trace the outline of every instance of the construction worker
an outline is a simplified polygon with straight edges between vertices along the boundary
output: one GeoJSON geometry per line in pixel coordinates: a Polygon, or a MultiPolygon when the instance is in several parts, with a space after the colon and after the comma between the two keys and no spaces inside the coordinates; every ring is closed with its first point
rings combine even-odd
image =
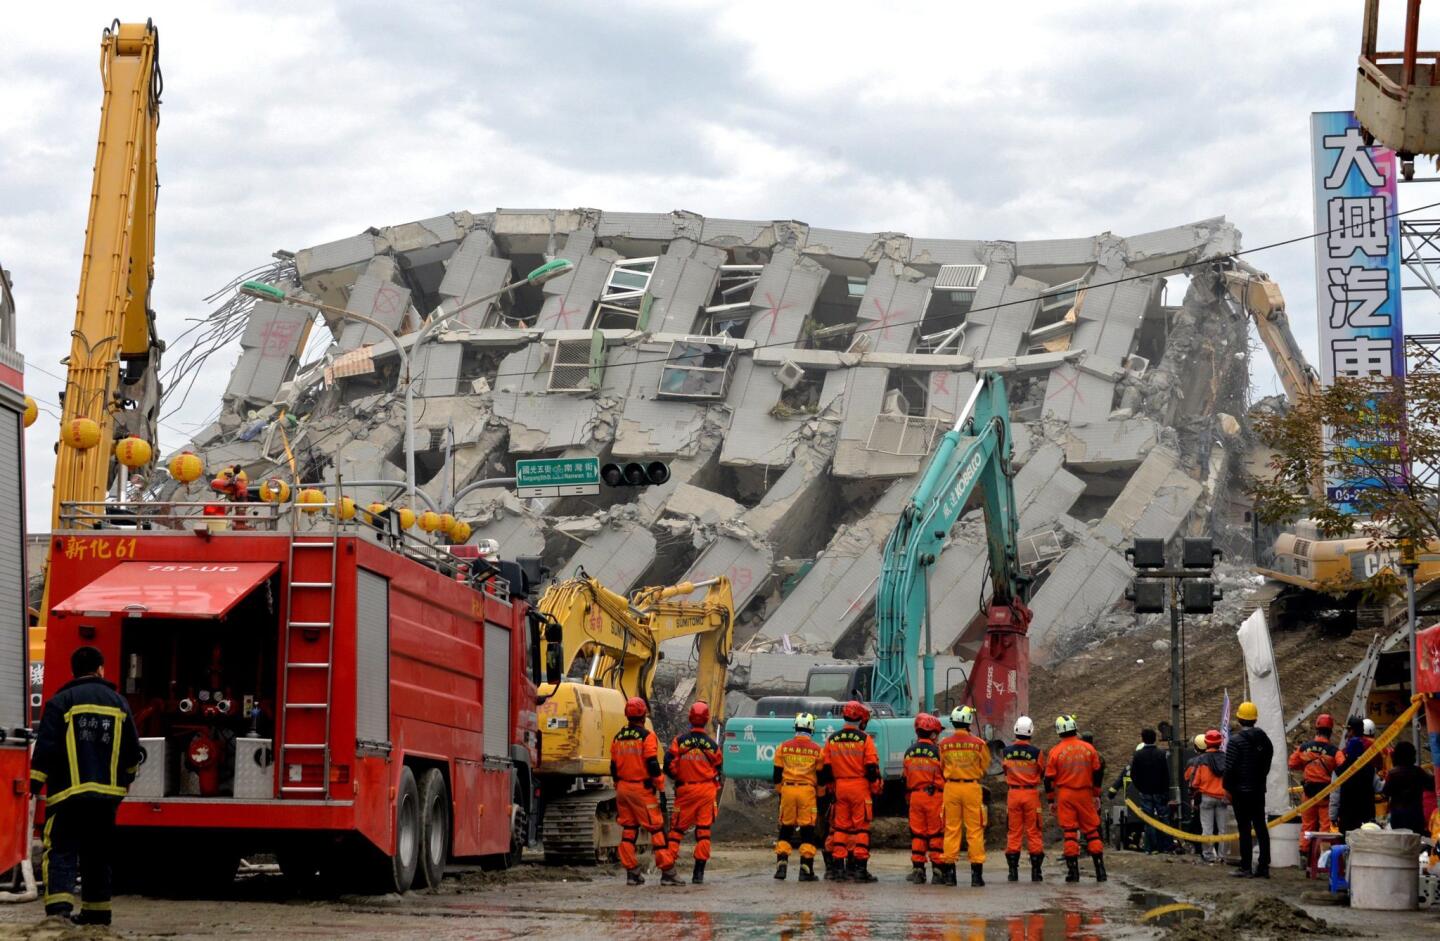
{"type": "Polygon", "coordinates": [[[1243,878],[1269,878],[1270,855],[1269,838],[1265,814],[1266,781],[1273,758],[1273,746],[1267,734],[1257,726],[1259,712],[1253,701],[1244,701],[1236,709],[1236,718],[1241,727],[1230,735],[1225,755],[1224,783],[1236,819],[1239,832],[1240,868],[1232,875],[1243,878]],[[1251,856],[1253,830],[1258,846],[1258,859],[1253,870],[1251,856]]]}
{"type": "Polygon", "coordinates": [[[863,729],[869,718],[869,709],[859,701],[851,700],[842,707],[843,728],[831,735],[822,750],[820,783],[834,785],[833,828],[833,855],[838,869],[837,878],[850,881],[872,883],[879,880],[868,871],[870,823],[873,818],[872,796],[879,793],[882,784],[877,753],[873,740],[863,729]]]}
{"type": "Polygon", "coordinates": [[[1007,797],[1008,827],[1006,850],[1009,882],[1019,880],[1019,860],[1023,843],[1029,855],[1032,882],[1042,882],[1043,846],[1040,791],[1045,764],[1043,751],[1031,743],[1034,731],[1033,722],[1029,716],[1021,716],[1016,721],[1013,729],[1016,741],[1003,750],[1002,764],[1008,788],[1007,797]]]}
{"type": "Polygon", "coordinates": [[[956,869],[963,831],[970,863],[972,887],[984,887],[983,866],[985,860],[983,791],[980,783],[988,767],[990,759],[988,743],[970,733],[976,714],[973,707],[966,705],[953,710],[950,718],[955,731],[939,743],[944,779],[944,817],[945,829],[943,862],[946,885],[957,885],[956,869]]]}
{"type": "Polygon", "coordinates": [[[674,859],[666,842],[663,810],[664,780],[658,757],[659,747],[656,735],[644,726],[649,707],[643,698],[631,697],[623,709],[629,723],[614,736],[611,747],[611,775],[616,785],[618,820],[623,832],[617,854],[627,873],[627,885],[641,885],[646,881],[640,871],[636,848],[638,830],[643,829],[649,833],[656,864],[662,871],[661,885],[683,885],[674,872],[674,859]]]}
{"type": "Polygon", "coordinates": [[[665,773],[674,783],[676,800],[669,833],[668,849],[672,861],[678,862],[680,847],[686,832],[693,827],[695,831],[695,844],[692,883],[703,884],[706,864],[711,854],[711,831],[716,815],[720,790],[723,785],[722,756],[718,743],[707,732],[711,717],[709,705],[701,700],[691,705],[688,715],[689,731],[673,739],[667,751],[665,773]]]}
{"type": "MultiPolygon", "coordinates": [[[[1222,832],[1227,803],[1223,780],[1225,756],[1219,751],[1223,738],[1219,730],[1211,729],[1196,737],[1205,750],[1189,760],[1184,776],[1193,796],[1202,835],[1218,835],[1222,832]]],[[[1222,843],[1201,843],[1201,857],[1209,863],[1223,859],[1222,843]]]]}
{"type": "Polygon", "coordinates": [[[917,740],[905,752],[903,762],[905,784],[907,793],[911,842],[912,871],[906,881],[920,885],[926,884],[926,860],[931,863],[931,878],[934,884],[942,884],[943,846],[943,792],[945,784],[940,753],[936,739],[942,727],[938,717],[923,712],[916,716],[914,724],[917,740]]]}
{"type": "Polygon", "coordinates": [[[111,881],[118,808],[138,770],[142,758],[138,735],[128,703],[104,677],[104,658],[94,646],[80,646],[71,656],[72,679],[45,703],[31,763],[30,788],[32,795],[46,794],[44,838],[45,915],[70,919],[76,902],[74,893],[77,877],[81,875],[80,914],[72,919],[78,924],[111,925],[111,881]]]}
{"type": "Polygon", "coordinates": [[[796,715],[794,727],[796,735],[779,746],[775,753],[773,779],[779,790],[780,801],[778,838],[775,847],[777,859],[775,879],[784,880],[787,875],[789,859],[798,830],[800,859],[799,882],[815,882],[814,859],[817,849],[816,824],[822,747],[814,741],[815,716],[806,712],[796,715]]]}
{"type": "MultiPolygon", "coordinates": [[[[1344,762],[1344,755],[1331,742],[1334,726],[1333,718],[1329,713],[1318,715],[1315,724],[1315,736],[1313,740],[1297,747],[1288,758],[1289,770],[1301,772],[1303,797],[1307,800],[1328,786],[1336,771],[1344,762]]],[[[1322,801],[1302,812],[1302,826],[1299,842],[1299,850],[1302,857],[1307,856],[1310,846],[1309,833],[1328,831],[1331,825],[1328,801],[1322,801]]]]}
{"type": "Polygon", "coordinates": [[[1048,753],[1045,769],[1047,797],[1054,802],[1056,817],[1064,837],[1063,852],[1067,870],[1066,883],[1072,883],[1080,881],[1079,867],[1080,837],[1084,837],[1086,849],[1093,861],[1097,883],[1108,880],[1103,858],[1104,845],[1100,838],[1100,822],[1094,799],[1101,785],[1102,765],[1096,748],[1077,737],[1077,719],[1072,715],[1061,715],[1055,721],[1055,729],[1061,740],[1048,753]]]}

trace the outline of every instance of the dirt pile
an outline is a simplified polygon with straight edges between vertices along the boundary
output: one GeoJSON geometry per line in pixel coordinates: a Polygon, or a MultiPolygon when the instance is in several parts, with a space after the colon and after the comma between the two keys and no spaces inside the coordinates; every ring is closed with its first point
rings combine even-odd
{"type": "Polygon", "coordinates": [[[1314,918],[1306,912],[1275,896],[1259,895],[1242,899],[1233,907],[1218,915],[1217,919],[1221,925],[1244,936],[1271,938],[1290,938],[1300,935],[1350,936],[1350,932],[1330,927],[1325,920],[1314,918]]]}
{"type": "Polygon", "coordinates": [[[95,926],[83,927],[74,925],[67,920],[56,917],[50,917],[31,925],[0,925],[0,941],[97,941],[97,939],[112,939],[117,937],[107,929],[95,926]]]}

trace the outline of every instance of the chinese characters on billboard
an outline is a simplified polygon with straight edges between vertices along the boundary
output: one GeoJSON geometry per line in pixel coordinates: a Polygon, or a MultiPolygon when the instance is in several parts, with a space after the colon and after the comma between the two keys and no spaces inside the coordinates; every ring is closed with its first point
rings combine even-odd
{"type": "MultiPolygon", "coordinates": [[[[1328,386],[1340,377],[1403,376],[1405,368],[1400,279],[1400,247],[1395,154],[1388,149],[1367,146],[1353,112],[1319,112],[1311,115],[1312,153],[1317,237],[1315,241],[1321,381],[1328,386]]],[[[1379,482],[1358,471],[1353,478],[1326,480],[1328,500],[1344,508],[1353,501],[1356,490],[1379,482]]]]}

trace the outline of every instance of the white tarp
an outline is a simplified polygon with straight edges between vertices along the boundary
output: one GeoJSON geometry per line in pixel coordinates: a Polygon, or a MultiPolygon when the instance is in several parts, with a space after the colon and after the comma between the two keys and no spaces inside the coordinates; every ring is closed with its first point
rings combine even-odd
{"type": "Polygon", "coordinates": [[[1242,649],[1245,665],[1249,700],[1255,704],[1259,712],[1258,726],[1269,736],[1275,751],[1267,780],[1266,811],[1270,814],[1282,814],[1289,809],[1286,741],[1279,680],[1268,626],[1262,610],[1255,610],[1237,630],[1237,637],[1242,649]]]}

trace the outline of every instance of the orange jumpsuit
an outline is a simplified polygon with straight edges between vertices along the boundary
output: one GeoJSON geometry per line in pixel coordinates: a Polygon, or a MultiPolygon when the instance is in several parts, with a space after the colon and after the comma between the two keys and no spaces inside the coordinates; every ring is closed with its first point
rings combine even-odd
{"type": "MultiPolygon", "coordinates": [[[[1288,758],[1288,769],[1302,771],[1302,790],[1304,798],[1308,799],[1323,790],[1330,782],[1334,774],[1344,762],[1346,756],[1332,744],[1328,736],[1317,735],[1315,739],[1296,748],[1288,758]]],[[[1310,841],[1306,836],[1306,832],[1324,832],[1329,830],[1331,824],[1328,800],[1324,800],[1301,813],[1302,827],[1299,842],[1299,849],[1302,855],[1308,853],[1310,841]]]]}
{"type": "Polygon", "coordinates": [[[802,860],[813,859],[816,854],[816,829],[819,783],[818,778],[823,749],[807,734],[798,734],[776,749],[774,764],[780,799],[778,838],[775,847],[777,857],[789,858],[797,832],[800,840],[799,852],[802,860]]]}
{"type": "Polygon", "coordinates": [[[842,729],[832,734],[822,749],[822,766],[828,780],[833,780],[834,794],[833,825],[833,858],[842,861],[850,857],[862,862],[869,858],[869,828],[873,817],[872,788],[877,789],[880,783],[878,755],[872,738],[855,724],[847,723],[842,729]]]}
{"type": "Polygon", "coordinates": [[[658,761],[658,740],[654,732],[641,725],[628,725],[615,735],[611,747],[611,774],[616,784],[618,821],[622,829],[622,837],[618,852],[621,863],[628,870],[638,869],[639,861],[635,850],[639,828],[649,832],[656,864],[663,871],[674,867],[674,858],[666,845],[663,816],[659,804],[659,794],[663,791],[664,779],[658,761]]]}
{"type": "Polygon", "coordinates": [[[668,848],[671,859],[677,861],[683,836],[691,827],[695,829],[695,861],[708,861],[711,854],[711,829],[714,823],[722,779],[722,756],[717,742],[701,728],[693,728],[672,740],[667,752],[665,772],[675,783],[676,802],[670,826],[668,848]]]}
{"type": "Polygon", "coordinates": [[[960,854],[962,827],[970,864],[983,864],[985,860],[983,791],[980,782],[988,768],[990,757],[988,744],[965,729],[958,729],[939,743],[944,780],[943,812],[944,822],[943,863],[954,865],[960,854]]]}
{"type": "Polygon", "coordinates": [[[1041,802],[1039,790],[1043,780],[1044,756],[1042,750],[1023,739],[1007,747],[1002,754],[1002,763],[1008,788],[1007,799],[1008,820],[1006,854],[1019,854],[1024,842],[1026,852],[1033,856],[1043,854],[1043,840],[1041,830],[1041,802]]]}
{"type": "Polygon", "coordinates": [[[912,862],[915,866],[923,866],[927,859],[933,865],[941,864],[943,852],[943,799],[944,781],[938,745],[932,738],[918,739],[905,753],[903,764],[904,776],[908,799],[912,862]]]}
{"type": "Polygon", "coordinates": [[[1079,837],[1083,834],[1088,854],[1095,856],[1102,854],[1104,847],[1100,835],[1100,821],[1096,803],[1102,765],[1097,750],[1073,733],[1067,733],[1048,754],[1044,772],[1048,791],[1053,789],[1056,816],[1064,837],[1064,857],[1078,858],[1080,851],[1079,837]]]}

